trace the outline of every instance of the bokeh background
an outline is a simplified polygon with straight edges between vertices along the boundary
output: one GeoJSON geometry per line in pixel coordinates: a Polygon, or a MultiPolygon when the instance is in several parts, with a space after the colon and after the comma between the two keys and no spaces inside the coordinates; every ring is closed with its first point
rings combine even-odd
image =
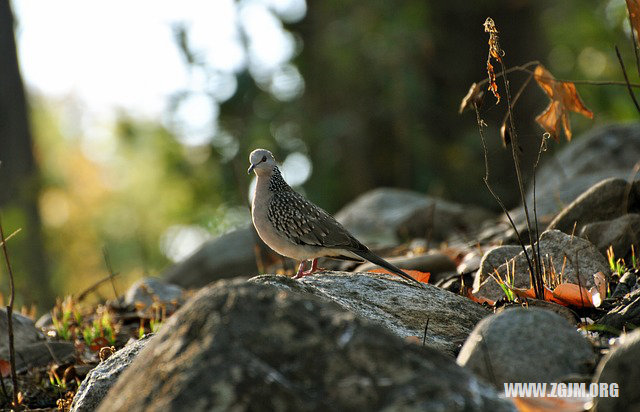
{"type": "MultiPolygon", "coordinates": [[[[442,1],[322,0],[215,0],[183,1],[155,0],[92,2],[73,0],[42,2],[15,0],[0,2],[0,209],[6,235],[22,229],[8,244],[17,281],[18,303],[35,304],[42,310],[50,307],[56,296],[77,293],[107,274],[105,252],[117,274],[120,293],[135,278],[158,274],[167,266],[186,257],[209,239],[248,222],[248,194],[252,180],[246,173],[248,152],[257,147],[270,148],[282,163],[286,179],[331,213],[365,191],[382,185],[405,188],[498,210],[482,183],[485,167],[474,112],[458,114],[458,105],[472,83],[486,77],[487,37],[481,25],[489,15],[495,20],[508,67],[538,59],[560,79],[622,80],[613,45],[620,45],[633,81],[638,81],[624,1],[545,0],[442,1]]],[[[594,120],[572,117],[574,135],[600,124],[636,119],[637,115],[624,86],[577,86],[587,106],[596,113],[594,120]]],[[[508,206],[515,206],[518,200],[509,151],[502,149],[497,129],[506,109],[487,96],[481,113],[487,124],[492,181],[508,206]]],[[[549,101],[533,82],[518,104],[515,116],[526,160],[535,154],[543,131],[532,121],[549,101]]],[[[4,264],[0,270],[0,292],[6,297],[8,283],[4,264]]],[[[518,72],[510,77],[514,90],[527,76],[518,72]]],[[[551,144],[550,153],[567,143],[551,144]]]]}

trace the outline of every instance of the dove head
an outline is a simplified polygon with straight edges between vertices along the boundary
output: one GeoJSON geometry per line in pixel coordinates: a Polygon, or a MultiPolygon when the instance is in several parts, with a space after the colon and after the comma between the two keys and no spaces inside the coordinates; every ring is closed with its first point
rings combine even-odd
{"type": "Polygon", "coordinates": [[[250,174],[253,170],[258,176],[267,176],[272,174],[276,164],[275,160],[271,152],[265,149],[256,149],[249,155],[250,166],[247,172],[250,174]]]}

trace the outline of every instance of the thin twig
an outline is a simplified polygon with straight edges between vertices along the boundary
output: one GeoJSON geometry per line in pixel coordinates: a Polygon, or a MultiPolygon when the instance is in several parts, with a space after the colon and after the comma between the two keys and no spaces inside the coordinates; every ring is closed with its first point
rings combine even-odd
{"type": "MultiPolygon", "coordinates": [[[[579,85],[606,86],[630,86],[636,88],[640,88],[640,84],[636,83],[629,83],[621,81],[606,81],[584,80],[576,80],[552,78],[545,76],[540,76],[540,79],[558,82],[569,83],[573,83],[579,85]]],[[[527,67],[541,63],[538,61],[531,61],[521,65],[512,67],[504,71],[504,73],[497,73],[495,78],[502,77],[503,75],[518,71],[525,72],[531,74],[535,72],[527,67]]],[[[485,78],[477,82],[478,85],[483,85],[487,83],[489,79],[485,78]]]]}
{"type": "MultiPolygon", "coordinates": [[[[528,76],[528,78],[523,83],[520,87],[513,99],[511,103],[511,109],[513,109],[521,96],[524,90],[533,78],[533,73],[528,76]]],[[[508,119],[511,112],[512,111],[507,111],[502,121],[501,125],[506,125],[506,123],[508,119]]],[[[506,140],[506,134],[503,143],[505,146],[509,143],[506,140]]]]}
{"type": "Polygon", "coordinates": [[[97,281],[88,287],[82,292],[78,295],[77,300],[79,302],[83,301],[87,296],[87,295],[93,291],[103,283],[119,275],[119,273],[115,273],[117,274],[110,274],[103,278],[97,281]]]}
{"type": "Polygon", "coordinates": [[[18,395],[19,390],[17,380],[15,361],[14,335],[13,326],[13,320],[12,318],[15,292],[14,287],[14,279],[10,261],[3,229],[0,216],[0,239],[2,242],[2,249],[9,276],[10,295],[8,307],[6,305],[7,314],[10,361],[13,389],[13,407],[19,408],[18,395]]]}
{"type": "Polygon", "coordinates": [[[111,284],[113,289],[116,301],[120,298],[117,292],[114,279],[117,274],[114,273],[110,260],[108,252],[106,247],[103,247],[103,254],[105,262],[109,275],[109,279],[111,280],[111,284]]]}
{"type": "Polygon", "coordinates": [[[633,47],[634,47],[634,52],[636,60],[636,66],[639,76],[640,74],[640,54],[638,49],[638,45],[636,39],[634,31],[634,28],[631,16],[629,13],[629,19],[630,29],[633,47]]]}
{"type": "MultiPolygon", "coordinates": [[[[507,105],[509,116],[510,135],[511,141],[512,151],[518,186],[520,193],[524,211],[530,242],[532,249],[533,266],[527,256],[527,260],[531,274],[537,299],[544,299],[544,295],[543,282],[540,273],[540,269],[539,258],[534,248],[533,232],[529,216],[528,205],[527,205],[518,151],[519,146],[517,133],[515,127],[514,118],[511,105],[511,100],[509,82],[506,76],[506,70],[503,59],[499,60],[502,69],[503,79],[507,101],[507,105]]],[[[527,255],[526,247],[522,244],[525,255],[527,255]]]]}
{"type": "Polygon", "coordinates": [[[508,220],[515,233],[519,243],[523,250],[529,266],[531,268],[531,262],[520,233],[509,212],[500,198],[494,191],[489,182],[489,172],[488,151],[484,135],[483,128],[485,125],[484,121],[481,119],[478,106],[474,102],[474,107],[476,114],[477,122],[483,148],[485,167],[485,175],[482,180],[492,196],[499,205],[507,217],[508,220]]]}
{"type": "Polygon", "coordinates": [[[536,184],[536,175],[537,169],[540,159],[542,152],[546,151],[547,140],[550,136],[549,133],[544,133],[542,136],[541,143],[536,160],[533,167],[533,175],[532,179],[533,191],[533,204],[534,216],[535,230],[536,252],[539,258],[541,257],[540,250],[540,243],[539,222],[537,212],[536,184]]]}
{"type": "Polygon", "coordinates": [[[427,319],[424,331],[422,346],[424,347],[426,344],[426,339],[428,327],[430,318],[427,318],[427,319]]]}
{"type": "Polygon", "coordinates": [[[640,106],[637,101],[632,89],[631,85],[629,82],[625,66],[617,45],[615,47],[616,54],[619,61],[628,90],[631,98],[638,112],[640,113],[640,106]]]}

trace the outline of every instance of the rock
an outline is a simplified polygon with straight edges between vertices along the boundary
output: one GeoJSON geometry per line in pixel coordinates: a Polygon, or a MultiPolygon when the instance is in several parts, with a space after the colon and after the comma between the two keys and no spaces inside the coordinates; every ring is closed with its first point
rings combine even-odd
{"type": "MultiPolygon", "coordinates": [[[[603,255],[589,242],[578,237],[568,235],[556,230],[551,230],[543,233],[540,238],[540,249],[541,259],[548,275],[553,269],[559,276],[562,272],[563,282],[578,284],[588,289],[594,286],[593,275],[598,272],[602,272],[607,276],[610,272],[609,266],[603,255]],[[567,261],[563,268],[565,257],[567,261]],[[578,282],[578,272],[580,277],[578,282]]],[[[475,280],[473,294],[489,299],[496,300],[504,296],[503,291],[494,279],[483,273],[479,270],[475,280]]],[[[527,261],[523,251],[515,257],[515,265],[514,286],[518,288],[530,288],[531,286],[527,261]]],[[[508,270],[511,274],[512,260],[506,264],[502,264],[498,269],[501,278],[505,280],[508,270]]],[[[531,249],[528,245],[527,250],[531,259],[531,249]]]]}
{"type": "MultiPolygon", "coordinates": [[[[14,311],[12,314],[14,339],[14,347],[17,351],[18,349],[37,342],[44,339],[44,335],[35,327],[33,320],[14,311]]],[[[8,319],[6,307],[1,307],[0,312],[0,359],[9,360],[8,329],[8,319]]]]}
{"type": "Polygon", "coordinates": [[[173,312],[184,302],[183,293],[184,291],[182,287],[164,282],[159,279],[151,277],[146,277],[135,282],[127,291],[125,294],[124,304],[134,307],[144,304],[143,308],[149,308],[155,302],[166,307],[168,312],[173,312]]]}
{"type": "Polygon", "coordinates": [[[507,245],[503,246],[498,246],[491,249],[483,255],[480,266],[475,275],[473,287],[474,290],[479,290],[482,283],[491,278],[490,274],[494,274],[496,269],[503,265],[521,252],[522,252],[522,247],[518,245],[507,245]]]}
{"type": "MultiPolygon", "coordinates": [[[[429,272],[433,275],[444,272],[456,271],[456,264],[446,255],[437,251],[413,256],[403,256],[387,258],[384,259],[398,267],[403,269],[414,270],[425,272],[429,272]]],[[[370,262],[366,262],[359,266],[354,270],[357,272],[366,272],[380,267],[370,262]]]]}
{"type": "Polygon", "coordinates": [[[286,291],[294,291],[317,296],[325,300],[333,301],[342,307],[362,317],[376,322],[402,338],[417,337],[422,340],[427,322],[426,344],[453,357],[457,354],[459,348],[478,321],[490,313],[488,309],[467,299],[436,287],[426,284],[424,289],[404,282],[399,277],[380,274],[357,274],[345,272],[324,272],[317,275],[306,277],[298,281],[284,276],[264,275],[249,279],[253,283],[273,285],[286,291]]]}
{"type": "Polygon", "coordinates": [[[597,324],[609,327],[610,330],[622,332],[631,328],[636,328],[640,323],[640,289],[637,289],[628,294],[603,316],[597,321],[597,324]]]}
{"type": "Polygon", "coordinates": [[[606,255],[606,250],[612,245],[615,258],[626,258],[631,255],[631,245],[635,245],[636,250],[640,250],[640,214],[632,213],[634,214],[626,214],[612,220],[594,222],[584,225],[579,233],[580,236],[588,240],[596,246],[600,252],[606,255]]]}
{"type": "Polygon", "coordinates": [[[617,218],[627,213],[633,213],[640,212],[640,180],[630,183],[623,179],[613,178],[601,181],[583,193],[559,213],[548,226],[547,230],[557,229],[568,234],[573,232],[575,223],[576,233],[580,233],[583,226],[589,223],[617,218]]]}
{"type": "Polygon", "coordinates": [[[629,270],[622,275],[614,291],[611,295],[611,298],[622,298],[627,294],[637,289],[637,277],[639,273],[640,275],[640,270],[629,270]]]}
{"type": "Polygon", "coordinates": [[[590,373],[595,364],[595,355],[588,341],[576,331],[575,327],[558,314],[547,310],[536,308],[511,308],[482,320],[476,327],[465,343],[457,358],[458,364],[465,367],[503,389],[505,382],[560,382],[569,375],[590,373]]]}
{"type": "Polygon", "coordinates": [[[609,389],[614,382],[617,387],[617,396],[611,396],[611,390],[608,397],[594,398],[594,411],[601,412],[634,411],[640,410],[640,369],[638,365],[640,361],[640,328],[630,333],[623,335],[620,345],[602,359],[594,376],[593,382],[599,385],[606,384],[609,389]]]}
{"type": "MultiPolygon", "coordinates": [[[[545,227],[545,222],[549,222],[551,218],[585,191],[602,180],[613,177],[623,179],[627,179],[633,172],[633,168],[640,158],[640,123],[631,124],[613,125],[595,128],[581,136],[576,137],[570,144],[566,144],[560,151],[551,158],[543,159],[543,163],[536,173],[536,192],[538,215],[542,223],[541,227],[545,227]]],[[[531,184],[526,196],[532,210],[533,188],[531,184]]],[[[517,222],[524,222],[523,215],[519,210],[515,217],[517,222]]]]}
{"type": "Polygon", "coordinates": [[[20,346],[16,346],[16,371],[20,373],[32,367],[45,366],[50,363],[63,364],[73,359],[76,355],[74,344],[66,341],[50,342],[44,340],[20,346]]]}
{"type": "Polygon", "coordinates": [[[268,286],[237,281],[221,281],[204,288],[173,316],[121,377],[101,404],[99,411],[184,410],[192,411],[245,410],[313,411],[318,410],[439,410],[456,411],[515,410],[511,401],[499,398],[495,390],[455,364],[451,359],[434,350],[407,343],[383,328],[329,303],[310,296],[268,286]]]}
{"type": "Polygon", "coordinates": [[[259,274],[256,260],[255,247],[257,243],[257,235],[252,227],[246,227],[223,235],[206,243],[195,253],[185,260],[171,267],[163,273],[162,277],[164,281],[187,288],[194,288],[201,287],[215,280],[243,275],[255,275],[259,274]]]}
{"type": "Polygon", "coordinates": [[[95,368],[91,370],[79,386],[71,406],[71,412],[79,412],[84,411],[88,412],[95,411],[109,390],[116,382],[118,378],[127,368],[133,361],[140,351],[150,341],[151,337],[149,336],[131,343],[116,352],[104,361],[100,362],[95,368]]]}
{"type": "Polygon", "coordinates": [[[400,238],[417,237],[425,237],[429,236],[434,240],[442,240],[453,231],[470,229],[480,225],[484,219],[493,215],[477,207],[465,206],[406,190],[387,188],[379,188],[365,193],[346,206],[336,214],[336,219],[342,223],[355,237],[370,247],[379,247],[397,245],[400,238]]]}

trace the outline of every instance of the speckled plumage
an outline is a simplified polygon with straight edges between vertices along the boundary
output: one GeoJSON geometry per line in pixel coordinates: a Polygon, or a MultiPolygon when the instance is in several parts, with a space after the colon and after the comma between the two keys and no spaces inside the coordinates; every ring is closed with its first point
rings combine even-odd
{"type": "Polygon", "coordinates": [[[319,256],[355,260],[368,260],[391,271],[404,278],[419,283],[402,271],[371,252],[368,248],[356,239],[338,222],[326,212],[306,199],[291,188],[283,178],[271,153],[263,149],[256,149],[250,156],[251,166],[247,172],[255,171],[258,177],[252,205],[252,220],[259,235],[267,245],[280,254],[302,261],[313,259],[312,270],[302,273],[302,263],[296,276],[300,277],[313,273],[316,267],[316,260],[319,256]]]}

